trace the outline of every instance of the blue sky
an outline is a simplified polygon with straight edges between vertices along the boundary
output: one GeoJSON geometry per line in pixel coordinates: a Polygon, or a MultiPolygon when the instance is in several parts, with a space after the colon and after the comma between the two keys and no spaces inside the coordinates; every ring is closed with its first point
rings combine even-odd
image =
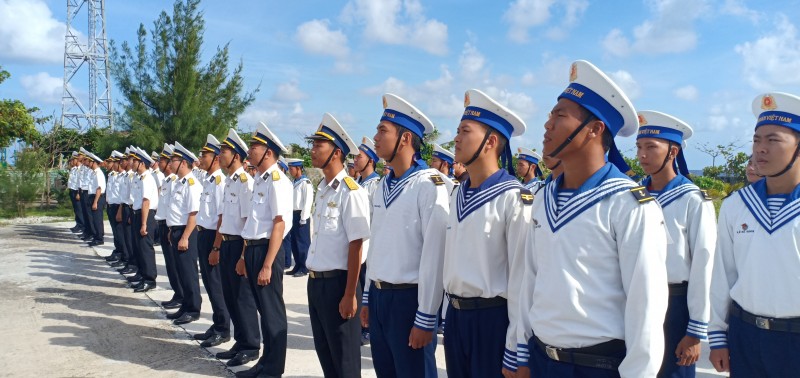
{"type": "MultiPolygon", "coordinates": [[[[246,87],[262,86],[255,103],[240,116],[240,129],[251,131],[259,121],[265,121],[285,143],[298,142],[316,128],[324,112],[332,113],[355,139],[373,135],[382,110],[381,95],[388,90],[410,100],[431,118],[442,133],[439,143],[451,140],[463,109],[463,92],[471,87],[483,90],[519,114],[527,123],[527,133],[511,141],[513,145],[540,149],[544,122],[557,96],[567,84],[569,64],[576,59],[588,59],[615,79],[639,110],[660,110],[687,121],[696,131],[686,151],[690,168],[698,169],[711,164],[711,158],[694,148],[700,143],[723,144],[736,140],[748,142],[755,122],[749,106],[756,95],[769,90],[800,94],[800,0],[772,1],[719,0],[679,0],[609,1],[569,0],[462,1],[382,0],[321,1],[205,0],[202,5],[206,17],[205,54],[210,55],[218,44],[230,43],[232,61],[243,60],[246,87]]],[[[0,98],[15,98],[42,108],[44,113],[60,115],[66,5],[63,0],[0,0],[0,64],[13,75],[0,89],[0,98]]],[[[141,0],[137,1],[107,0],[107,37],[118,42],[134,39],[139,22],[149,28],[163,8],[171,12],[172,1],[141,0]]],[[[624,154],[633,156],[633,138],[618,141],[624,154]]]]}

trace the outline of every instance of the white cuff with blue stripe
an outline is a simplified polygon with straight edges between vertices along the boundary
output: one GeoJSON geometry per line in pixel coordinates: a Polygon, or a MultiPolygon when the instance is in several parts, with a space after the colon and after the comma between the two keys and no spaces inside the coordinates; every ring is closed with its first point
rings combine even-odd
{"type": "Polygon", "coordinates": [[[703,340],[707,339],[707,335],[708,323],[697,321],[690,319],[687,328],[686,335],[694,337],[703,340]]]}
{"type": "Polygon", "coordinates": [[[528,344],[518,344],[517,347],[516,358],[517,356],[517,366],[528,366],[528,362],[530,357],[530,352],[528,348],[528,344]]]}
{"type": "Polygon", "coordinates": [[[508,349],[505,349],[504,353],[503,362],[503,367],[511,371],[516,371],[517,369],[517,356],[516,352],[514,352],[508,349]]]}
{"type": "Polygon", "coordinates": [[[435,328],[436,324],[436,314],[432,315],[427,314],[417,311],[415,320],[414,325],[416,327],[426,331],[431,331],[435,328]]]}
{"type": "Polygon", "coordinates": [[[708,333],[709,343],[710,349],[728,348],[727,337],[727,333],[724,331],[714,331],[708,333]]]}
{"type": "Polygon", "coordinates": [[[362,305],[368,305],[369,301],[369,293],[368,291],[364,291],[362,295],[362,305]]]}

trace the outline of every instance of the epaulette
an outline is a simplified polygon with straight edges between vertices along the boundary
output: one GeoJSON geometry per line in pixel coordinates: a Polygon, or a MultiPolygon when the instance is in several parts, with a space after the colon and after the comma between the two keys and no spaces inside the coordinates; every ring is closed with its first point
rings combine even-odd
{"type": "Polygon", "coordinates": [[[348,176],[344,178],[344,181],[347,187],[351,190],[357,190],[358,188],[358,184],[350,177],[348,176]]]}
{"type": "Polygon", "coordinates": [[[274,181],[278,181],[280,179],[280,175],[279,171],[276,170],[272,172],[272,180],[274,181]]]}
{"type": "Polygon", "coordinates": [[[195,182],[193,178],[188,178],[188,185],[190,186],[194,185],[195,182]]]}
{"type": "Polygon", "coordinates": [[[430,178],[433,183],[437,186],[443,185],[445,183],[440,175],[431,175],[430,178]]]}
{"type": "Polygon", "coordinates": [[[215,181],[216,185],[219,185],[221,183],[222,179],[222,177],[218,175],[217,176],[213,176],[215,177],[215,181]]]}
{"type": "Polygon", "coordinates": [[[130,178],[134,176],[132,175],[135,173],[131,172],[130,173],[129,172],[127,176],[130,178]]]}
{"type": "Polygon", "coordinates": [[[521,189],[520,192],[520,198],[522,201],[524,205],[528,205],[532,204],[534,197],[531,191],[527,189],[521,189]]]}
{"type": "Polygon", "coordinates": [[[245,173],[241,173],[239,176],[239,180],[243,183],[247,182],[247,174],[245,173]]]}
{"type": "Polygon", "coordinates": [[[639,203],[645,203],[654,200],[654,198],[644,186],[638,186],[630,189],[630,191],[639,203]]]}
{"type": "Polygon", "coordinates": [[[701,194],[702,194],[704,199],[707,200],[712,200],[712,197],[708,194],[707,190],[700,190],[701,194]]]}

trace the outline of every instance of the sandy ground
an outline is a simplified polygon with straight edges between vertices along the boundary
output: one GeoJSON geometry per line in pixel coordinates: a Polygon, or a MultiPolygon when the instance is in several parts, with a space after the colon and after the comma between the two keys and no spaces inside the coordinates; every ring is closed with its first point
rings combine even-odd
{"type": "MultiPolygon", "coordinates": [[[[158,288],[145,294],[135,294],[125,286],[122,276],[100,258],[111,253],[112,246],[108,229],[104,246],[89,248],[68,231],[69,223],[0,226],[0,297],[0,330],[6,343],[0,354],[0,376],[143,376],[232,376],[234,371],[250,367],[228,368],[212,354],[229,349],[231,342],[206,350],[190,338],[191,334],[203,332],[211,325],[211,315],[207,297],[203,291],[203,312],[199,321],[182,326],[174,326],[164,317],[165,311],[157,304],[171,297],[162,256],[157,246],[158,288]]],[[[284,294],[289,319],[289,348],[284,377],[322,377],[322,372],[315,354],[307,309],[306,286],[307,278],[286,277],[284,294]]],[[[369,348],[362,346],[362,377],[374,377],[369,348]]],[[[442,345],[440,335],[437,356],[440,377],[446,377],[442,345]]],[[[705,348],[700,365],[700,377],[711,377],[707,356],[705,348]]]]}

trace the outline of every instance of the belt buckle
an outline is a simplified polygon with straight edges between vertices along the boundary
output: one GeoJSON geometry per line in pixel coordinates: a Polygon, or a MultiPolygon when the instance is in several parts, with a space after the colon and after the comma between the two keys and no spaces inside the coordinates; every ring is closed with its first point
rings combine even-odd
{"type": "Polygon", "coordinates": [[[313,271],[309,271],[309,277],[313,279],[317,278],[317,276],[315,272],[313,271]]]}
{"type": "Polygon", "coordinates": [[[549,358],[555,361],[559,361],[558,350],[558,348],[552,346],[546,345],[545,350],[546,353],[549,358]]]}
{"type": "Polygon", "coordinates": [[[381,285],[381,281],[376,281],[378,280],[374,281],[375,287],[379,289],[382,289],[381,285]]]}
{"type": "Polygon", "coordinates": [[[770,319],[757,316],[756,316],[755,320],[755,324],[758,328],[766,330],[770,330],[770,319]]]}
{"type": "Polygon", "coordinates": [[[456,309],[461,310],[460,300],[455,298],[451,298],[451,302],[452,306],[456,309]]]}

